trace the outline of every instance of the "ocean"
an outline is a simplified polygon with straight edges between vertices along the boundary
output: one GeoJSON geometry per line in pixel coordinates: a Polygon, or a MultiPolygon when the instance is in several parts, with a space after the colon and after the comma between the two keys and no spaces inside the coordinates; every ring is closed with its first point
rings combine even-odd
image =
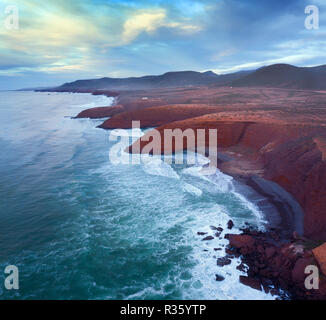
{"type": "Polygon", "coordinates": [[[71,118],[86,108],[111,105],[113,98],[88,94],[20,92],[0,92],[0,299],[273,299],[272,296],[243,285],[239,281],[239,275],[244,274],[235,268],[240,264],[240,259],[233,259],[231,264],[221,267],[217,266],[216,259],[225,255],[224,250],[228,242],[224,237],[226,232],[239,233],[239,229],[246,222],[264,229],[264,217],[258,206],[239,191],[234,180],[218,171],[214,176],[208,177],[201,174],[201,168],[208,160],[198,155],[196,165],[168,165],[159,157],[147,156],[143,164],[112,164],[109,158],[109,150],[116,142],[109,140],[109,134],[119,135],[119,130],[107,131],[95,127],[104,120],[76,119],[71,118]],[[19,290],[7,290],[4,284],[5,277],[4,268],[9,265],[16,265],[19,271],[19,290]],[[215,234],[212,226],[224,228],[222,235],[206,242],[197,232],[206,232],[206,236],[215,234]],[[225,228],[229,219],[234,220],[235,226],[231,231],[225,228]],[[216,274],[225,277],[223,281],[216,281],[216,274]]]}

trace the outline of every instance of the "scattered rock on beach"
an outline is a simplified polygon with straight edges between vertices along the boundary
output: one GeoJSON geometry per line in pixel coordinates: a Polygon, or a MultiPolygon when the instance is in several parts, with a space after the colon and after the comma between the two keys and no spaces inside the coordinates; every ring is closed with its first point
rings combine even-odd
{"type": "Polygon", "coordinates": [[[216,281],[222,281],[226,279],[224,277],[217,274],[216,275],[216,281]]]}
{"type": "Polygon", "coordinates": [[[231,229],[233,228],[234,224],[232,220],[229,220],[227,224],[228,229],[232,230],[231,229]]]}
{"type": "Polygon", "coordinates": [[[260,280],[255,278],[244,276],[240,276],[239,279],[241,283],[252,288],[257,290],[262,291],[260,280]]]}
{"type": "Polygon", "coordinates": [[[222,232],[223,230],[223,228],[219,226],[220,227],[210,226],[211,230],[214,230],[222,232]]]}
{"type": "Polygon", "coordinates": [[[238,270],[244,272],[246,272],[246,268],[247,269],[245,265],[243,264],[245,263],[240,262],[242,263],[235,268],[238,270]]]}
{"type": "Polygon", "coordinates": [[[221,234],[223,230],[223,228],[219,227],[215,229],[216,231],[215,235],[216,237],[220,237],[221,234]]]}
{"type": "Polygon", "coordinates": [[[206,235],[208,233],[206,232],[197,232],[197,235],[202,236],[202,235],[206,235]]]}
{"type": "Polygon", "coordinates": [[[245,248],[251,250],[252,250],[255,243],[255,241],[253,237],[249,235],[243,235],[231,234],[227,234],[226,237],[229,241],[230,243],[230,247],[236,248],[239,249],[245,248]]]}
{"type": "Polygon", "coordinates": [[[223,266],[231,264],[231,259],[230,259],[227,257],[221,257],[223,258],[218,258],[217,261],[217,265],[222,267],[223,266]]]}
{"type": "Polygon", "coordinates": [[[231,248],[227,247],[226,249],[225,247],[225,252],[227,257],[232,258],[236,257],[236,258],[240,257],[240,253],[239,253],[235,250],[231,248]]]}
{"type": "Polygon", "coordinates": [[[204,238],[203,237],[202,241],[207,241],[212,240],[215,238],[212,236],[208,236],[204,238]]]}

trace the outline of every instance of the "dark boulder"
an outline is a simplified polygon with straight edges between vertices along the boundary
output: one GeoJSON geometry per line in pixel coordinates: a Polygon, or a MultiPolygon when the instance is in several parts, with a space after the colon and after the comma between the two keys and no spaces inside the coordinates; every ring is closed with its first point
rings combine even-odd
{"type": "Polygon", "coordinates": [[[231,259],[230,259],[227,257],[221,257],[223,258],[218,258],[217,261],[217,265],[222,267],[223,266],[231,264],[231,259]]]}
{"type": "Polygon", "coordinates": [[[239,280],[240,280],[241,283],[252,288],[257,290],[262,291],[261,284],[260,280],[255,278],[244,276],[240,276],[239,280]]]}

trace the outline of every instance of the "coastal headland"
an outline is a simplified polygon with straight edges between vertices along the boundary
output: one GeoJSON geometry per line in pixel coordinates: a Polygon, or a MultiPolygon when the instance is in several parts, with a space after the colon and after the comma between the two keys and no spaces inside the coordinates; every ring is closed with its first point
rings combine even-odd
{"type": "MultiPolygon", "coordinates": [[[[292,243],[306,238],[310,245],[309,249],[301,251],[297,258],[303,259],[307,256],[319,265],[323,265],[325,255],[315,256],[311,250],[318,246],[326,240],[326,91],[260,87],[234,87],[228,86],[221,87],[209,86],[167,88],[140,90],[122,90],[115,94],[115,105],[111,107],[84,110],[77,118],[107,118],[99,127],[104,129],[131,128],[133,119],[139,121],[142,128],[156,128],[160,133],[167,129],[218,129],[216,166],[223,172],[239,179],[244,179],[256,189],[262,189],[262,185],[257,185],[257,178],[275,183],[293,197],[302,209],[304,217],[294,212],[294,220],[303,220],[303,234],[286,238],[287,242],[292,243]]],[[[149,130],[138,142],[138,147],[132,152],[140,152],[148,143],[149,130]]],[[[186,139],[179,150],[173,144],[172,153],[188,149],[186,139]]],[[[94,94],[105,94],[112,97],[111,92],[89,90],[94,94]]],[[[293,265],[289,263],[286,269],[287,275],[298,260],[294,260],[293,265]]],[[[325,291],[320,291],[321,297],[326,297],[325,291]]],[[[291,226],[290,233],[297,230],[291,226]]],[[[164,137],[161,148],[164,152],[164,137]]],[[[271,194],[264,189],[261,193],[271,194]]],[[[296,297],[303,298],[301,294],[296,297]]],[[[266,268],[266,263],[261,265],[266,268]]]]}

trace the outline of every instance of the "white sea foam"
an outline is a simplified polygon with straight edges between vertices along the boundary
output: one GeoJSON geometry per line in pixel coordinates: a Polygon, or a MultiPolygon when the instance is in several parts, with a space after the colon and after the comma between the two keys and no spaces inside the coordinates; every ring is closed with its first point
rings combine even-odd
{"type": "Polygon", "coordinates": [[[144,134],[142,130],[138,128],[133,128],[135,129],[127,129],[129,130],[123,129],[115,129],[111,131],[110,132],[111,135],[119,136],[124,137],[139,138],[143,136],[144,134]]]}
{"type": "Polygon", "coordinates": [[[190,184],[186,183],[183,185],[183,189],[184,191],[196,196],[202,196],[203,193],[202,190],[190,184]]]}
{"type": "Polygon", "coordinates": [[[196,153],[196,164],[202,166],[209,164],[210,162],[209,158],[206,157],[199,153],[196,153]]]}
{"type": "Polygon", "coordinates": [[[214,183],[221,192],[225,193],[230,192],[234,192],[233,179],[231,176],[224,174],[219,170],[217,170],[214,177],[212,177],[214,182],[214,183]]]}
{"type": "Polygon", "coordinates": [[[267,222],[264,218],[264,216],[260,209],[253,203],[247,200],[245,196],[241,194],[234,191],[233,193],[244,205],[246,207],[254,214],[258,221],[258,227],[260,230],[264,230],[265,228],[265,226],[264,226],[267,222]]]}
{"type": "MultiPolygon", "coordinates": [[[[175,179],[180,179],[180,177],[179,176],[171,166],[160,159],[155,157],[151,157],[153,158],[151,159],[144,164],[143,168],[145,172],[149,174],[154,175],[162,176],[175,179]]],[[[142,159],[148,159],[146,157],[142,159]]]]}
{"type": "Polygon", "coordinates": [[[232,193],[235,197],[239,199],[241,203],[253,213],[259,221],[259,227],[264,230],[264,225],[266,221],[263,214],[257,206],[253,203],[247,200],[245,196],[237,192],[236,191],[234,185],[234,181],[233,177],[223,173],[217,168],[214,175],[207,175],[203,174],[204,166],[197,165],[182,170],[182,174],[190,175],[202,179],[211,183],[216,187],[219,192],[226,193],[232,193]]]}
{"type": "MultiPolygon", "coordinates": [[[[77,108],[77,106],[80,108],[86,109],[103,106],[111,106],[114,102],[114,100],[115,98],[102,95],[97,95],[99,96],[93,96],[96,97],[94,101],[83,105],[76,105],[77,108]]],[[[85,94],[87,94],[86,92],[85,94]]]]}
{"type": "Polygon", "coordinates": [[[208,182],[211,182],[211,180],[206,176],[201,173],[202,167],[203,166],[191,166],[193,167],[186,168],[182,170],[182,174],[191,176],[204,180],[208,182]]]}

